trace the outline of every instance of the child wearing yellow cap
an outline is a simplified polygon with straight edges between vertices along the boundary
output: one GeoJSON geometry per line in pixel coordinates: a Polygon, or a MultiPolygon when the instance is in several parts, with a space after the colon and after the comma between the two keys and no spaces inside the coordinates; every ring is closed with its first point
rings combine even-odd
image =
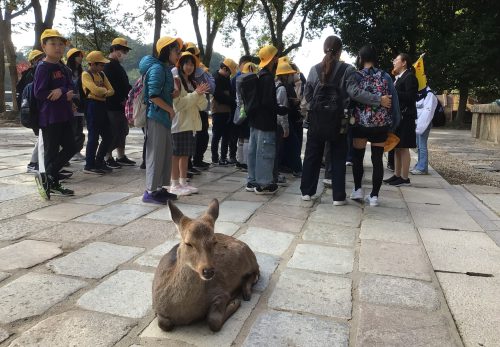
{"type": "Polygon", "coordinates": [[[77,153],[73,156],[72,161],[81,161],[85,160],[85,156],[80,153],[83,148],[85,140],[85,134],[83,133],[84,123],[84,101],[81,97],[81,89],[82,87],[81,76],[83,72],[82,64],[84,53],[77,48],[71,48],[66,55],[67,60],[66,63],[67,67],[72,71],[72,78],[74,85],[74,91],[73,102],[76,108],[74,115],[75,116],[73,121],[75,140],[77,147],[77,153]]]}

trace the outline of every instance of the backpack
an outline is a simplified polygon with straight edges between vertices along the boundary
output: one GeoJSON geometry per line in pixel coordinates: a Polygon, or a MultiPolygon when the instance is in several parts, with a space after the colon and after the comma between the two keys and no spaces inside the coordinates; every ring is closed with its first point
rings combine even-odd
{"type": "Polygon", "coordinates": [[[130,125],[137,127],[144,127],[146,123],[147,105],[144,101],[144,75],[143,77],[138,78],[131,90],[129,92],[125,105],[125,115],[130,125]]]}
{"type": "Polygon", "coordinates": [[[34,129],[39,129],[39,109],[37,100],[34,94],[34,86],[33,82],[29,82],[24,88],[22,92],[22,100],[20,110],[20,120],[22,125],[27,128],[34,129]]]}
{"type": "MultiPolygon", "coordinates": [[[[377,128],[384,127],[388,128],[392,127],[393,122],[390,110],[382,106],[373,106],[356,103],[354,110],[355,124],[367,128],[377,128]]],[[[358,81],[359,87],[363,90],[379,96],[390,94],[388,82],[384,77],[382,70],[376,70],[376,72],[372,74],[364,69],[357,72],[359,77],[358,81]]]]}
{"type": "Polygon", "coordinates": [[[244,108],[247,114],[255,111],[259,109],[260,105],[260,99],[258,91],[258,75],[255,73],[248,73],[246,76],[242,77],[241,84],[241,95],[243,102],[244,108]]]}
{"type": "Polygon", "coordinates": [[[437,97],[436,95],[437,102],[432,121],[432,126],[435,127],[441,127],[445,125],[446,121],[446,117],[444,108],[437,97]]]}
{"type": "MultiPolygon", "coordinates": [[[[337,140],[341,134],[346,134],[348,125],[348,115],[344,110],[344,103],[345,97],[340,81],[345,72],[348,65],[344,63],[339,62],[340,66],[335,66],[333,75],[326,83],[318,82],[314,90],[310,106],[310,111],[308,119],[309,123],[308,130],[308,136],[311,136],[320,141],[330,141],[337,140]]],[[[318,78],[321,76],[321,68],[319,63],[316,67],[318,78]]]]}

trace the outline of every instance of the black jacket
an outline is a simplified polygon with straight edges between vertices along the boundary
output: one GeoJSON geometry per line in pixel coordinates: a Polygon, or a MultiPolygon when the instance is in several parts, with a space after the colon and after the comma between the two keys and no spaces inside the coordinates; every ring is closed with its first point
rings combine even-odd
{"type": "Polygon", "coordinates": [[[418,88],[418,81],[414,73],[408,68],[403,74],[395,83],[395,87],[398,94],[399,103],[401,112],[401,116],[404,120],[404,118],[416,119],[417,117],[416,103],[418,88]]]}
{"type": "Polygon", "coordinates": [[[258,89],[260,101],[260,106],[258,110],[249,115],[249,122],[250,126],[262,131],[276,131],[277,127],[277,120],[278,108],[274,78],[270,71],[266,68],[264,68],[258,72],[258,89]]]}
{"type": "Polygon", "coordinates": [[[110,62],[106,64],[104,68],[104,72],[114,90],[114,96],[108,97],[106,101],[108,110],[115,111],[124,111],[124,102],[126,101],[129,92],[131,88],[128,77],[126,72],[118,60],[110,59],[110,62]]]}
{"type": "Polygon", "coordinates": [[[18,82],[16,86],[16,100],[18,107],[18,109],[20,109],[22,101],[22,95],[23,91],[27,84],[33,82],[35,69],[34,67],[30,67],[30,68],[22,72],[21,78],[18,82]]]}
{"type": "Polygon", "coordinates": [[[212,113],[230,113],[235,108],[236,104],[235,97],[232,96],[231,89],[231,83],[230,78],[222,75],[217,71],[213,75],[215,82],[215,90],[213,96],[212,109],[212,113]]]}

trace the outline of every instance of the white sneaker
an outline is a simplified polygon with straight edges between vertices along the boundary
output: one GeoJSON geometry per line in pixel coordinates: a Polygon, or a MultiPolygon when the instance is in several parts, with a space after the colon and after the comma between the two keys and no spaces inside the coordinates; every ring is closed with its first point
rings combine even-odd
{"type": "Polygon", "coordinates": [[[323,179],[323,183],[327,188],[332,186],[332,180],[330,179],[323,179]]]}
{"type": "Polygon", "coordinates": [[[180,186],[184,189],[188,190],[190,193],[191,194],[197,194],[199,190],[195,187],[187,184],[185,185],[180,186]]]}
{"type": "Polygon", "coordinates": [[[339,206],[346,205],[347,203],[347,201],[345,200],[341,200],[343,201],[333,201],[333,205],[335,206],[339,206]]]}
{"type": "Polygon", "coordinates": [[[309,195],[302,195],[302,200],[305,201],[311,201],[311,196],[309,195]]]}
{"type": "Polygon", "coordinates": [[[346,161],[346,164],[344,165],[349,166],[353,166],[353,162],[350,161],[346,161]]]}
{"type": "Polygon", "coordinates": [[[362,200],[364,197],[364,193],[363,188],[360,188],[356,190],[355,191],[354,187],[350,196],[350,199],[355,200],[362,200]]]}
{"type": "Polygon", "coordinates": [[[178,186],[171,186],[169,190],[170,193],[179,196],[187,196],[193,194],[187,189],[186,189],[180,185],[176,185],[178,186]]]}
{"type": "Polygon", "coordinates": [[[71,161],[77,161],[77,162],[81,161],[85,161],[86,159],[86,157],[79,152],[75,154],[71,159],[71,161]]]}
{"type": "Polygon", "coordinates": [[[365,198],[365,202],[369,204],[370,206],[374,207],[379,205],[378,198],[377,196],[370,197],[372,196],[368,195],[365,198]]]}

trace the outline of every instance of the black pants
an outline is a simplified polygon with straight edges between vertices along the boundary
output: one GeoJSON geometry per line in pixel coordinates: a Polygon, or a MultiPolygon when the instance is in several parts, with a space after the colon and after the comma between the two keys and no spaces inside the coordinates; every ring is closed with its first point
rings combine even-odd
{"type": "Polygon", "coordinates": [[[88,138],[86,150],[86,168],[95,168],[96,162],[102,162],[110,147],[112,138],[109,121],[106,108],[106,104],[105,102],[88,99],[86,110],[86,117],[88,133],[88,138]],[[99,137],[101,136],[102,140],[98,147],[99,137]]]}
{"type": "MultiPolygon", "coordinates": [[[[306,145],[305,156],[303,164],[303,169],[300,189],[303,195],[308,195],[312,196],[316,194],[318,181],[325,144],[325,141],[319,141],[308,134],[306,145]]],[[[346,136],[340,135],[336,141],[330,141],[330,159],[332,170],[332,179],[333,201],[342,201],[346,199],[345,184],[345,176],[346,170],[345,161],[347,150],[347,141],[346,136]]]]}
{"type": "Polygon", "coordinates": [[[388,160],[387,165],[393,168],[394,168],[394,149],[388,152],[388,160]]]}
{"type": "Polygon", "coordinates": [[[238,143],[238,137],[240,130],[240,126],[236,124],[234,124],[230,119],[229,130],[229,155],[230,159],[236,160],[236,156],[238,143]]]}
{"type": "Polygon", "coordinates": [[[110,148],[109,146],[108,152],[112,152],[114,150],[118,148],[125,148],[126,138],[129,133],[129,129],[128,122],[126,118],[124,109],[122,110],[117,110],[113,111],[109,110],[107,112],[110,126],[111,138],[110,148]]]}
{"type": "Polygon", "coordinates": [[[209,128],[208,113],[201,110],[200,115],[202,126],[202,130],[196,132],[196,147],[195,154],[193,158],[193,162],[195,165],[200,163],[203,161],[204,155],[208,147],[209,140],[209,136],[208,129],[209,128]]]}
{"type": "Polygon", "coordinates": [[[77,150],[76,153],[80,152],[83,148],[85,140],[85,134],[83,133],[84,123],[84,116],[75,116],[72,123],[73,125],[73,132],[75,137],[75,141],[77,150]]]}
{"type": "Polygon", "coordinates": [[[50,124],[45,128],[42,129],[44,145],[44,151],[45,167],[47,175],[51,176],[57,183],[58,179],[58,173],[77,151],[77,147],[75,141],[75,137],[73,131],[73,120],[65,122],[52,124],[50,124]]]}
{"type": "Polygon", "coordinates": [[[230,123],[229,123],[232,119],[230,113],[216,113],[212,115],[212,139],[211,146],[212,158],[212,162],[218,162],[219,160],[218,150],[219,146],[219,142],[221,142],[221,147],[220,160],[227,160],[227,155],[229,143],[230,133],[230,123]]]}

